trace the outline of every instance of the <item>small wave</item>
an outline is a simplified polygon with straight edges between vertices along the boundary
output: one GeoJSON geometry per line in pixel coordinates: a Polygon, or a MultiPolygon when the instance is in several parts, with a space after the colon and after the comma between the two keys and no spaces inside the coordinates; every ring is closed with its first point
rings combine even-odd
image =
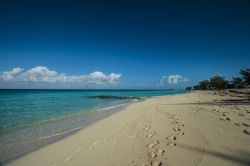
{"type": "Polygon", "coordinates": [[[101,111],[113,109],[128,105],[129,104],[133,103],[138,101],[138,99],[132,99],[132,102],[128,103],[125,103],[112,106],[102,108],[97,110],[99,113],[101,111]]]}
{"type": "MultiPolygon", "coordinates": [[[[107,107],[101,108],[97,110],[99,112],[107,110],[115,109],[120,107],[125,106],[129,104],[134,103],[139,101],[139,99],[132,99],[131,102],[127,103],[120,104],[107,107]]],[[[51,135],[45,136],[40,137],[40,139],[46,139],[57,136],[61,135],[77,130],[81,129],[83,127],[77,127],[75,128],[61,132],[51,135]]]]}
{"type": "Polygon", "coordinates": [[[78,127],[76,128],[75,128],[68,130],[58,133],[51,135],[40,137],[40,139],[45,139],[57,136],[71,132],[77,130],[81,129],[83,127],[78,127]]]}

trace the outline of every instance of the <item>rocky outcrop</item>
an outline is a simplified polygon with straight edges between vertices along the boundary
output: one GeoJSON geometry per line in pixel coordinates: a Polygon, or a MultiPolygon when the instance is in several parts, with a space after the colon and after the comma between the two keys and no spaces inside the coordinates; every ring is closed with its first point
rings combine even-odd
{"type": "Polygon", "coordinates": [[[140,97],[132,96],[118,96],[104,95],[101,95],[97,96],[91,96],[87,97],[90,98],[97,99],[95,98],[100,99],[142,99],[140,97]]]}

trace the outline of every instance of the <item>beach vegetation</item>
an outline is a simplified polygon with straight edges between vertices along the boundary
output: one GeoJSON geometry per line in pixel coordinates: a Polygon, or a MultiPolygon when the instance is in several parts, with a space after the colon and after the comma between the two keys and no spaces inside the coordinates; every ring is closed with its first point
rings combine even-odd
{"type": "Polygon", "coordinates": [[[250,82],[250,68],[248,69],[244,69],[239,72],[241,76],[242,77],[233,77],[231,81],[226,80],[223,76],[217,75],[216,75],[212,77],[208,80],[204,80],[199,82],[198,84],[193,86],[194,87],[187,87],[186,90],[213,90],[230,89],[236,89],[245,88],[249,88],[250,82]]]}
{"type": "Polygon", "coordinates": [[[250,85],[250,69],[244,69],[246,70],[241,70],[240,73],[241,74],[245,84],[250,85]]]}
{"type": "Polygon", "coordinates": [[[229,88],[229,81],[225,80],[225,78],[221,76],[214,76],[210,78],[210,89],[214,90],[213,89],[217,90],[220,89],[225,89],[229,88]]]}
{"type": "Polygon", "coordinates": [[[199,90],[200,89],[199,85],[194,85],[193,88],[195,90],[199,90]]]}
{"type": "Polygon", "coordinates": [[[199,89],[202,90],[208,90],[210,88],[210,84],[209,80],[204,80],[200,82],[199,83],[199,89]]]}
{"type": "Polygon", "coordinates": [[[230,85],[230,88],[234,88],[238,89],[243,88],[243,79],[239,77],[233,77],[230,85]]]}

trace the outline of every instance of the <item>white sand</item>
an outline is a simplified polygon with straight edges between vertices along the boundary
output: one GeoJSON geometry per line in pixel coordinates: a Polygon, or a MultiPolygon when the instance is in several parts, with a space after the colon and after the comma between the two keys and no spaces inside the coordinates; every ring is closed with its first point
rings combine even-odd
{"type": "Polygon", "coordinates": [[[204,166],[220,166],[243,165],[250,165],[250,137],[247,133],[250,127],[250,105],[245,103],[236,103],[219,100],[226,99],[240,99],[233,97],[214,95],[214,92],[193,92],[193,93],[161,97],[148,99],[142,102],[130,105],[126,109],[96,123],[67,138],[38,150],[12,162],[9,166],[28,166],[32,165],[41,166],[101,166],[158,165],[181,166],[191,166],[195,165],[204,166]]]}

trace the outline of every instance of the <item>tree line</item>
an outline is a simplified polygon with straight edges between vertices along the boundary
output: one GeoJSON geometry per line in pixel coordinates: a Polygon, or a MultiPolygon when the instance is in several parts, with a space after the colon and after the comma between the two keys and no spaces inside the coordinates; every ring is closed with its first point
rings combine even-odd
{"type": "Polygon", "coordinates": [[[231,81],[227,80],[222,76],[217,75],[212,77],[208,80],[205,80],[201,81],[196,85],[192,87],[186,87],[186,90],[212,90],[229,89],[236,89],[245,88],[249,88],[250,82],[250,69],[243,69],[245,70],[240,70],[239,75],[240,73],[240,77],[233,77],[231,81]]]}

